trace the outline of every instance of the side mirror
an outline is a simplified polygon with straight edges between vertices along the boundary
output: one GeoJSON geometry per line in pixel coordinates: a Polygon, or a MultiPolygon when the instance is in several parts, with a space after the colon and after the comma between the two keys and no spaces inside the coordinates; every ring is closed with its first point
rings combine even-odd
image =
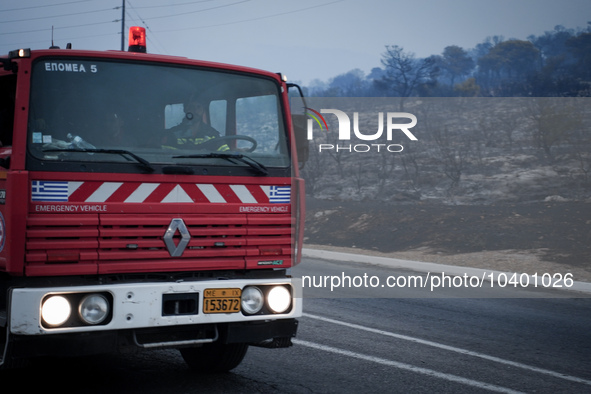
{"type": "Polygon", "coordinates": [[[306,115],[292,115],[292,120],[293,128],[295,136],[297,156],[301,167],[303,168],[303,164],[308,160],[309,154],[309,142],[307,139],[307,119],[306,115]]]}
{"type": "MultiPolygon", "coordinates": [[[[293,127],[296,144],[296,151],[300,168],[303,168],[309,156],[309,142],[307,138],[307,117],[305,113],[302,114],[292,113],[292,127],[293,127]]],[[[296,94],[289,97],[293,100],[302,101],[296,105],[291,105],[292,109],[301,107],[303,111],[306,107],[306,104],[302,90],[298,84],[287,84],[288,92],[296,91],[296,94]]]]}

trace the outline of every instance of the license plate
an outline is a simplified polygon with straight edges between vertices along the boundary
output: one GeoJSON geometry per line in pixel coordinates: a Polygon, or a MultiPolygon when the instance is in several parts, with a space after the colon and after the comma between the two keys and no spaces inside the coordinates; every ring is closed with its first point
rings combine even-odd
{"type": "Polygon", "coordinates": [[[236,313],[240,311],[241,299],[241,289],[237,288],[218,288],[214,289],[206,289],[204,293],[203,313],[236,313]]]}

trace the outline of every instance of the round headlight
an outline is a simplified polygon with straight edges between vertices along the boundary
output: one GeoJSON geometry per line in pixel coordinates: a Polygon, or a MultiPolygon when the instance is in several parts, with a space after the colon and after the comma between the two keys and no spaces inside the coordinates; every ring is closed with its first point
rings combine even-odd
{"type": "Polygon", "coordinates": [[[268,294],[268,300],[267,300],[269,308],[275,313],[282,313],[286,311],[290,307],[291,303],[291,295],[289,291],[286,287],[282,286],[276,286],[271,289],[268,294]]]}
{"type": "Polygon", "coordinates": [[[51,296],[45,300],[42,306],[41,313],[42,318],[45,323],[50,326],[59,326],[65,323],[69,319],[71,312],[71,308],[70,304],[66,298],[62,296],[51,296]]]}
{"type": "Polygon", "coordinates": [[[99,294],[91,294],[84,297],[80,303],[79,308],[79,314],[81,319],[88,324],[94,325],[99,324],[105,320],[108,315],[109,311],[109,304],[106,298],[99,294]]]}
{"type": "Polygon", "coordinates": [[[242,291],[241,302],[242,308],[245,313],[250,314],[254,314],[258,312],[262,309],[264,302],[264,297],[262,291],[256,287],[251,286],[246,288],[242,291]]]}

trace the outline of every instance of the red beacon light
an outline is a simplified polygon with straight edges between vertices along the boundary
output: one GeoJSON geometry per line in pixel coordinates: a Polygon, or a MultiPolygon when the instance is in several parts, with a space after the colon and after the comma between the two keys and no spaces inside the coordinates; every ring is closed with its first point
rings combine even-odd
{"type": "Polygon", "coordinates": [[[128,49],[129,52],[135,52],[146,53],[146,33],[145,28],[136,26],[134,26],[129,28],[128,49]]]}

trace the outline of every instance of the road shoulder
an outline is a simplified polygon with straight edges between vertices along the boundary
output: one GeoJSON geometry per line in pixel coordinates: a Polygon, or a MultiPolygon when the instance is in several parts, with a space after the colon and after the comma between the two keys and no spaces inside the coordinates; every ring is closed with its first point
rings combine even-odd
{"type": "MultiPolygon", "coordinates": [[[[481,276],[485,273],[493,273],[493,278],[497,278],[499,274],[521,274],[526,273],[530,275],[557,274],[565,275],[569,272],[552,272],[557,269],[550,264],[542,269],[545,262],[538,260],[539,266],[534,259],[527,264],[528,270],[523,270],[524,265],[515,263],[511,264],[511,258],[510,253],[506,255],[507,261],[502,264],[494,264],[494,260],[488,262],[489,266],[482,266],[484,258],[470,260],[468,255],[456,259],[454,264],[446,264],[439,262],[422,261],[421,256],[430,256],[416,251],[413,259],[403,258],[411,256],[410,252],[405,253],[383,253],[358,249],[316,245],[307,245],[303,249],[302,253],[304,257],[352,262],[377,265],[393,268],[400,268],[423,272],[444,272],[450,275],[472,275],[481,276]],[[480,266],[474,268],[464,264],[456,264],[460,262],[468,262],[470,261],[478,261],[480,266]],[[549,270],[544,272],[544,268],[549,270]]],[[[573,278],[573,285],[565,288],[572,291],[591,293],[591,281],[577,277],[574,273],[570,272],[573,278]]]]}

